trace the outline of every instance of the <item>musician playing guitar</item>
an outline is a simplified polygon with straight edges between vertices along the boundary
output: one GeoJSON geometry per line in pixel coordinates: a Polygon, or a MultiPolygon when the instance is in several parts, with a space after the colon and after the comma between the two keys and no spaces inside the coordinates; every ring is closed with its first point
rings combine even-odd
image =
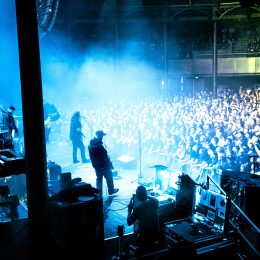
{"type": "Polygon", "coordinates": [[[51,128],[54,122],[58,120],[60,118],[60,114],[57,109],[53,104],[46,102],[45,101],[43,105],[44,113],[44,119],[45,135],[46,143],[49,143],[49,137],[51,132],[51,128]]]}
{"type": "Polygon", "coordinates": [[[71,118],[70,127],[70,136],[69,136],[73,146],[72,151],[73,163],[76,164],[79,162],[80,162],[77,158],[77,152],[79,148],[80,152],[82,163],[87,163],[90,161],[86,159],[85,152],[85,147],[83,141],[84,134],[82,132],[81,116],[79,111],[75,111],[77,112],[74,112],[71,118]]]}

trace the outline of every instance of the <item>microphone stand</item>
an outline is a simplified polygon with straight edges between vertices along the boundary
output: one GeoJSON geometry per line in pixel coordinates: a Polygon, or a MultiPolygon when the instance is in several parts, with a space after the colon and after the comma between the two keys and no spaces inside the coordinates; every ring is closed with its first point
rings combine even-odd
{"type": "Polygon", "coordinates": [[[141,141],[141,137],[140,130],[138,130],[138,135],[139,151],[139,173],[138,177],[139,179],[144,177],[142,175],[142,169],[141,171],[142,165],[142,154],[141,141]]]}
{"type": "Polygon", "coordinates": [[[124,258],[124,254],[122,246],[122,240],[124,235],[124,231],[125,229],[124,225],[118,225],[117,229],[117,233],[119,238],[119,255],[118,257],[114,256],[113,255],[112,260],[116,260],[125,259],[127,258],[124,258]]]}
{"type": "Polygon", "coordinates": [[[257,155],[251,155],[253,156],[249,156],[249,158],[253,158],[253,172],[252,177],[254,177],[255,179],[256,175],[256,158],[260,157],[257,155]]]}
{"type": "Polygon", "coordinates": [[[141,143],[141,139],[140,128],[138,131],[138,136],[139,152],[139,171],[138,178],[131,182],[132,183],[136,182],[137,181],[141,181],[139,180],[143,178],[142,171],[142,150],[141,143]]]}
{"type": "Polygon", "coordinates": [[[93,136],[93,129],[91,125],[85,116],[79,116],[84,119],[84,120],[87,124],[90,129],[91,137],[93,136]]]}

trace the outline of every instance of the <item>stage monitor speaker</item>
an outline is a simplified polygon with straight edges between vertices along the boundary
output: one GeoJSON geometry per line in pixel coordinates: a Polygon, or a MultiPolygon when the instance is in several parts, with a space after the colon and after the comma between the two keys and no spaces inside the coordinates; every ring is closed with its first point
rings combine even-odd
{"type": "Polygon", "coordinates": [[[137,162],[136,158],[126,155],[121,155],[123,156],[118,157],[116,161],[116,166],[122,169],[129,170],[133,170],[137,169],[137,162]]]}
{"type": "Polygon", "coordinates": [[[167,202],[163,202],[159,203],[158,212],[159,218],[159,222],[162,227],[166,222],[169,222],[177,219],[176,208],[175,201],[170,201],[170,200],[167,202]]]}

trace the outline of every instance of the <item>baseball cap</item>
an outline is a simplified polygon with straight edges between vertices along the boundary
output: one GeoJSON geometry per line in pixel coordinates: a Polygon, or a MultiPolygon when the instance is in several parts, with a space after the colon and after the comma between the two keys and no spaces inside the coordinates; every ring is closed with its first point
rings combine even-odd
{"type": "Polygon", "coordinates": [[[96,136],[105,136],[107,134],[105,133],[101,130],[97,130],[99,131],[96,131],[96,136]]]}
{"type": "Polygon", "coordinates": [[[16,110],[14,106],[10,106],[9,109],[14,111],[15,110],[16,110]]]}

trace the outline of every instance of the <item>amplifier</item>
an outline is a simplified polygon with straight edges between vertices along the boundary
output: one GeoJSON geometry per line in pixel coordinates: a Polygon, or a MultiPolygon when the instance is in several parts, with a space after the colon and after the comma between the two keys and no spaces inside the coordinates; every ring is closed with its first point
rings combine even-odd
{"type": "Polygon", "coordinates": [[[78,198],[82,196],[91,196],[94,198],[99,197],[97,196],[98,190],[95,188],[91,186],[93,185],[83,182],[81,182],[81,178],[74,178],[69,182],[64,184],[59,181],[54,182],[48,187],[50,200],[54,201],[65,202],[73,202],[78,201],[78,198]]]}
{"type": "Polygon", "coordinates": [[[176,220],[177,216],[176,209],[176,204],[174,199],[171,199],[169,198],[165,201],[161,201],[160,200],[158,209],[159,221],[159,222],[162,227],[164,223],[169,222],[175,220],[176,220]]]}
{"type": "Polygon", "coordinates": [[[94,256],[95,259],[102,259],[104,234],[103,213],[103,199],[98,197],[82,195],[73,201],[68,201],[50,200],[50,226],[51,230],[59,244],[67,253],[67,255],[74,256],[71,258],[79,259],[85,254],[94,256]]]}
{"type": "Polygon", "coordinates": [[[61,174],[62,174],[62,170],[61,166],[52,161],[48,161],[47,165],[49,174],[49,180],[53,181],[58,180],[61,174]]]}

